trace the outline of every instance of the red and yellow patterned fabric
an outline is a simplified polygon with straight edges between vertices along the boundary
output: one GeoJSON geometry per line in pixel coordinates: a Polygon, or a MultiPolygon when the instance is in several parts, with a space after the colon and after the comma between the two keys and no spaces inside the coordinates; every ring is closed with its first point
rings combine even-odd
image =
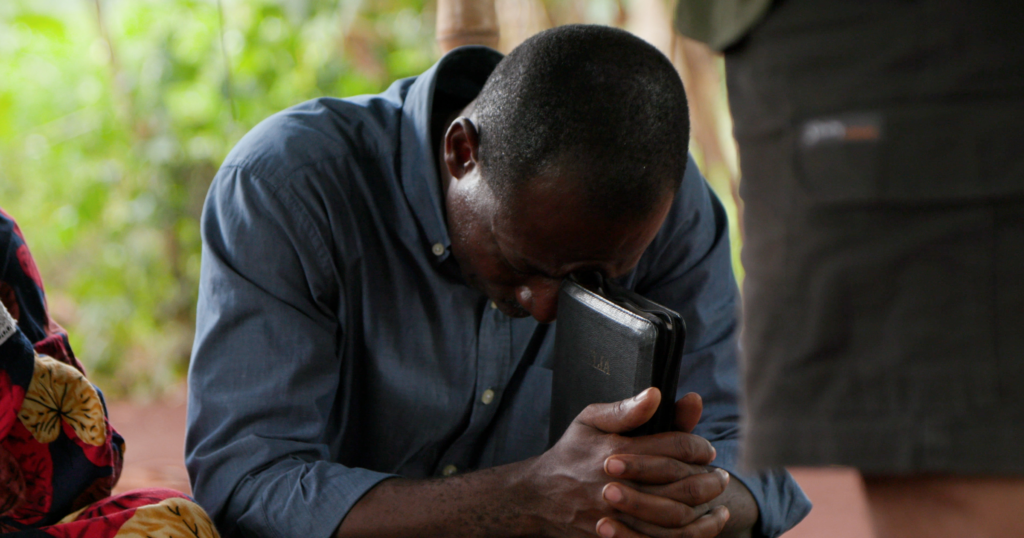
{"type": "Polygon", "coordinates": [[[204,511],[185,494],[165,489],[138,490],[112,497],[111,492],[121,472],[125,442],[108,422],[105,403],[100,391],[86,379],[82,365],[74,356],[65,331],[49,317],[42,280],[20,230],[12,218],[0,208],[0,394],[0,532],[29,537],[105,538],[158,536],[162,537],[215,538],[219,536],[204,511]]]}

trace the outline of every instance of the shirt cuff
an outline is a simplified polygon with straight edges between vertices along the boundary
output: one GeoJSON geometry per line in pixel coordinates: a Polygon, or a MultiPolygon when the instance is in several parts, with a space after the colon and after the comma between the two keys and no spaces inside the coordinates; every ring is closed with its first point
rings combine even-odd
{"type": "Polygon", "coordinates": [[[371,489],[384,480],[398,476],[359,468],[352,468],[326,461],[308,462],[297,465],[293,461],[280,463],[284,468],[274,466],[262,472],[263,476],[246,483],[236,498],[253,498],[256,502],[247,509],[241,509],[237,524],[243,535],[260,536],[300,536],[304,538],[331,538],[352,507],[371,489]]]}

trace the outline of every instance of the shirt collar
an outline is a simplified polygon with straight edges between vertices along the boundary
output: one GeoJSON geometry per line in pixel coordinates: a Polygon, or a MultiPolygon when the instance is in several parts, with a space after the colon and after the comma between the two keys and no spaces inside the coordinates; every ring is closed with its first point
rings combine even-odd
{"type": "Polygon", "coordinates": [[[431,140],[431,111],[436,88],[441,85],[456,92],[471,92],[473,96],[479,93],[485,80],[503,56],[495,50],[480,46],[468,46],[455,49],[447,54],[428,70],[416,78],[408,90],[402,106],[401,131],[401,182],[406,197],[423,231],[427,249],[440,264],[449,257],[450,240],[444,218],[442,195],[431,140]]]}

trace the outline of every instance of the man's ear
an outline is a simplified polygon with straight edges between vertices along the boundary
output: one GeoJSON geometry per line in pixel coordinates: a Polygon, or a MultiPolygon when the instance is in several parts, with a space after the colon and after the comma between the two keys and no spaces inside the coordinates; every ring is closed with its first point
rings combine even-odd
{"type": "Polygon", "coordinates": [[[466,117],[459,117],[452,122],[445,135],[444,142],[444,160],[448,171],[452,178],[461,179],[478,165],[478,158],[479,142],[477,129],[471,120],[466,117]]]}

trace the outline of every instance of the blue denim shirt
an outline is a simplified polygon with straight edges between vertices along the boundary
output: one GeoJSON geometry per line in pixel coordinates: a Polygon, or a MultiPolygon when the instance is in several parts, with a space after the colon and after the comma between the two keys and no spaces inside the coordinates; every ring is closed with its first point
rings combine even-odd
{"type": "MultiPolygon", "coordinates": [[[[430,135],[430,112],[435,90],[472,99],[501,56],[488,48],[468,47],[451,52],[421,76],[397,81],[384,94],[343,99],[323,98],[301,104],[266,119],[243,138],[227,158],[211,186],[202,217],[203,252],[196,335],[190,371],[186,458],[195,496],[227,535],[328,538],[361,495],[390,476],[422,478],[495,466],[540,454],[546,448],[554,327],[508,317],[491,307],[487,297],[464,284],[450,250],[430,135]]],[[[774,537],[798,522],[810,508],[808,500],[785,471],[750,475],[738,470],[737,335],[738,293],[731,267],[725,212],[691,160],[669,217],[625,284],[683,314],[689,330],[678,395],[693,391],[704,396],[704,413],[695,433],[712,440],[718,454],[715,464],[728,470],[751,489],[761,511],[760,531],[774,537]]]]}

